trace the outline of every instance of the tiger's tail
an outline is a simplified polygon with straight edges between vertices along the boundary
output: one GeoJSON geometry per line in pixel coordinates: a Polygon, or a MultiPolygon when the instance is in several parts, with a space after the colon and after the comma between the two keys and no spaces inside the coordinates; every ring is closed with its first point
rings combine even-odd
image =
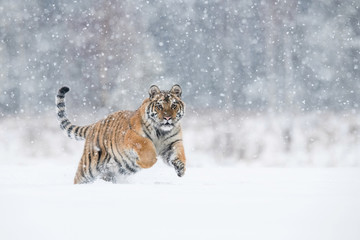
{"type": "Polygon", "coordinates": [[[88,130],[91,128],[91,125],[87,126],[79,126],[73,125],[67,117],[65,106],[65,94],[70,90],[69,88],[64,86],[65,87],[60,88],[58,91],[56,98],[57,114],[57,118],[60,124],[60,128],[65,131],[68,137],[70,138],[74,138],[77,140],[82,140],[86,138],[88,130]]]}

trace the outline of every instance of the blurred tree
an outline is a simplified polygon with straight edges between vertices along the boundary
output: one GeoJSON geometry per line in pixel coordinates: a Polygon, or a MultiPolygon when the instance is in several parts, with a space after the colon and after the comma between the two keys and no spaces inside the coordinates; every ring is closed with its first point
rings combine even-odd
{"type": "Polygon", "coordinates": [[[1,115],[24,113],[40,113],[53,109],[53,96],[60,85],[69,85],[73,91],[71,104],[78,106],[82,102],[85,108],[95,109],[108,107],[112,110],[137,107],[147,94],[148,87],[155,83],[166,89],[176,82],[184,87],[184,96],[192,108],[209,108],[231,112],[235,110],[290,112],[321,110],[359,110],[360,73],[359,69],[360,49],[359,4],[356,0],[305,1],[251,0],[240,1],[160,0],[108,0],[104,1],[86,0],[70,1],[45,0],[25,1],[2,1],[0,8],[0,61],[1,65],[0,80],[1,86],[0,107],[1,115]]]}

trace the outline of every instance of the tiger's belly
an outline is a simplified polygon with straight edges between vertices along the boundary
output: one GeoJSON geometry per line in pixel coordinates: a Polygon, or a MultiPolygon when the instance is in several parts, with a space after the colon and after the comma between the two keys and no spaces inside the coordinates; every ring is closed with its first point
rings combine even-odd
{"type": "Polygon", "coordinates": [[[120,156],[122,157],[118,158],[113,157],[105,164],[103,174],[111,178],[112,177],[122,176],[126,175],[130,175],[134,174],[140,170],[140,166],[138,166],[136,162],[138,158],[137,155],[129,151],[130,152],[125,152],[120,156]]]}

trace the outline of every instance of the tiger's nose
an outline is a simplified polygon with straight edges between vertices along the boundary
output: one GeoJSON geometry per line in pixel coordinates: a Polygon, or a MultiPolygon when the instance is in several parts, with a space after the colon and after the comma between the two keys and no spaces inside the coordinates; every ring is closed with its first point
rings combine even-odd
{"type": "Polygon", "coordinates": [[[167,117],[164,117],[165,120],[168,121],[171,119],[171,116],[167,117]]]}

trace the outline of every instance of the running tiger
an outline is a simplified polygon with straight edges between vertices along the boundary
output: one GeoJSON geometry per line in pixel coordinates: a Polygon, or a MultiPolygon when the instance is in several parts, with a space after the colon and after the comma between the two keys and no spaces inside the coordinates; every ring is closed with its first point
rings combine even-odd
{"type": "Polygon", "coordinates": [[[65,110],[65,95],[70,89],[67,87],[62,87],[56,96],[57,114],[61,129],[63,129],[69,137],[77,140],[81,140],[85,139],[85,147],[74,180],[74,184],[90,183],[99,178],[116,183],[119,176],[133,174],[141,169],[153,167],[157,160],[158,155],[169,165],[173,167],[180,178],[184,175],[186,162],[183,144],[181,127],[179,121],[184,115],[184,104],[181,98],[182,91],[180,85],[174,85],[170,91],[161,91],[155,84],[149,88],[149,98],[145,99],[140,107],[135,111],[121,111],[113,113],[104,119],[87,126],[77,126],[72,124],[67,117],[65,110]]]}

